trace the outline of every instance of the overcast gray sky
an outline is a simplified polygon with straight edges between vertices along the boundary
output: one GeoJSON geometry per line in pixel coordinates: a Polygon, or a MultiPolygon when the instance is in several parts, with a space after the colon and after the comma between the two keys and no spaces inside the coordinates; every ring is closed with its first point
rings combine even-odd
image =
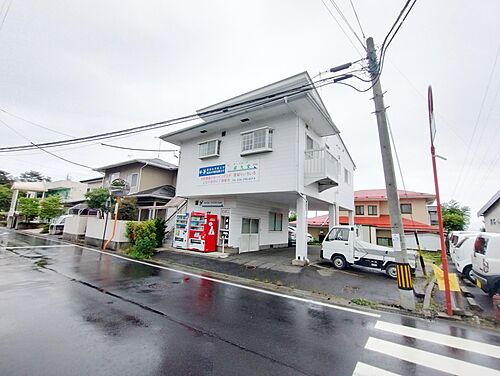
{"type": "MultiPolygon", "coordinates": [[[[361,58],[320,0],[298,1],[287,0],[221,1],[73,1],[13,0],[0,33],[0,109],[72,136],[82,136],[176,117],[305,70],[312,76],[331,67],[361,58]]],[[[433,85],[438,133],[436,142],[437,152],[449,159],[438,164],[443,200],[454,198],[472,207],[473,215],[500,187],[500,60],[491,73],[500,45],[500,2],[496,0],[471,1],[459,0],[438,1],[419,0],[389,48],[382,78],[390,118],[408,190],[433,192],[427,116],[426,91],[429,84],[433,85]]],[[[320,93],[356,163],[355,189],[382,188],[384,183],[371,93],[359,93],[345,86],[333,85],[321,89],[320,93]]],[[[28,169],[34,169],[61,180],[68,174],[74,179],[92,178],[97,173],[63,162],[40,151],[0,154],[0,168],[16,175],[28,169]]],[[[392,0],[354,0],[365,33],[380,43],[405,2],[392,0]]],[[[120,151],[93,145],[69,150],[65,148],[51,149],[64,157],[95,167],[134,157],[153,157],[157,154],[120,151]]],[[[17,119],[1,112],[0,118],[25,137],[16,134],[0,123],[0,146],[6,146],[55,140],[64,137],[17,119]]],[[[123,146],[158,148],[158,137],[167,130],[156,130],[111,142],[123,146]]],[[[338,4],[358,33],[357,25],[348,0],[336,0],[338,4]]],[[[10,0],[0,0],[4,5],[0,23],[10,0]]],[[[176,162],[172,155],[165,155],[166,160],[176,162]]]]}

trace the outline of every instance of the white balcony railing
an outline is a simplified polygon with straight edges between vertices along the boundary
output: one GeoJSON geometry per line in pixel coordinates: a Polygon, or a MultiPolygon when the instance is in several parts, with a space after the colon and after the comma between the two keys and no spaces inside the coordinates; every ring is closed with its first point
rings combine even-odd
{"type": "Polygon", "coordinates": [[[308,185],[317,182],[324,186],[323,190],[338,185],[339,169],[339,161],[325,148],[318,148],[312,149],[305,150],[305,184],[308,185]]]}

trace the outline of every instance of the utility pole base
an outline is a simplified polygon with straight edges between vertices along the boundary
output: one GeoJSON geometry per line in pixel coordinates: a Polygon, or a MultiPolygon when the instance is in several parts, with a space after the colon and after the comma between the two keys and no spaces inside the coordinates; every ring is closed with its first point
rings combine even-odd
{"type": "Polygon", "coordinates": [[[407,289],[398,289],[399,291],[400,299],[400,303],[401,307],[408,310],[413,311],[415,310],[415,303],[413,290],[407,289]]]}

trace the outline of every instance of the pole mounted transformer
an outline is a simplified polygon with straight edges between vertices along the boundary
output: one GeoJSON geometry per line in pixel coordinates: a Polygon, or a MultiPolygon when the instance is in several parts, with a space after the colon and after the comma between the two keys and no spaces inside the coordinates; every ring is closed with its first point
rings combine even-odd
{"type": "Polygon", "coordinates": [[[389,212],[393,245],[397,267],[397,280],[401,307],[408,310],[415,310],[415,301],[411,273],[411,268],[408,261],[408,256],[405,239],[398,193],[393,159],[387,120],[380,79],[381,69],[377,57],[373,38],[369,37],[367,40],[367,55],[372,84],[373,97],[378,128],[379,139],[381,150],[389,212]]]}

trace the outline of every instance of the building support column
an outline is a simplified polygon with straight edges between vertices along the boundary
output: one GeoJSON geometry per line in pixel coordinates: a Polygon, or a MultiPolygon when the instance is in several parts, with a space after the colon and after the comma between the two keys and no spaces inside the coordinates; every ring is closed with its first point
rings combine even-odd
{"type": "Polygon", "coordinates": [[[308,204],[306,196],[298,194],[300,195],[297,198],[296,209],[296,213],[297,217],[296,222],[296,256],[294,260],[292,260],[292,265],[304,266],[308,264],[309,262],[307,255],[307,222],[308,204]]]}
{"type": "Polygon", "coordinates": [[[354,211],[350,210],[349,212],[348,210],[348,215],[349,225],[352,226],[354,225],[354,211]]]}
{"type": "Polygon", "coordinates": [[[338,205],[336,204],[330,204],[328,207],[328,212],[329,230],[330,230],[335,226],[338,224],[338,214],[337,209],[338,205]]]}

